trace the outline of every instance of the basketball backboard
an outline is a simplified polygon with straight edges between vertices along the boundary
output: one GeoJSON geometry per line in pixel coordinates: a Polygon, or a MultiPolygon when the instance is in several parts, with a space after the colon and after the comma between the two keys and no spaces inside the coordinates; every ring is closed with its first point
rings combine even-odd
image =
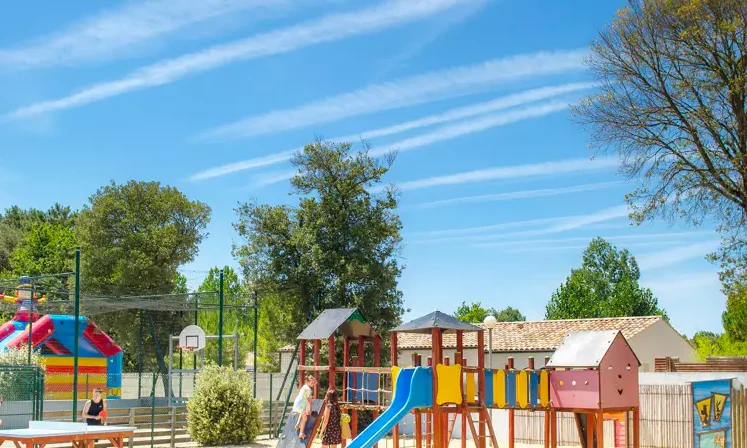
{"type": "Polygon", "coordinates": [[[206,344],[206,336],[204,331],[197,325],[189,325],[182,330],[179,336],[179,347],[184,350],[195,351],[204,349],[206,344]]]}

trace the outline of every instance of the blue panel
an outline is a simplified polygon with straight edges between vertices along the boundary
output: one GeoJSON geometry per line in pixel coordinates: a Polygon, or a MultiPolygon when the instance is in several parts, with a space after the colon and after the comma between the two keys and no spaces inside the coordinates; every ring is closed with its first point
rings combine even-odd
{"type": "Polygon", "coordinates": [[[516,370],[509,370],[506,374],[506,402],[509,408],[513,408],[517,406],[516,397],[516,370]]]}
{"type": "Polygon", "coordinates": [[[537,407],[539,403],[539,382],[540,380],[538,371],[532,371],[530,374],[530,386],[529,390],[530,394],[530,398],[529,402],[531,407],[537,407]]]}
{"type": "Polygon", "coordinates": [[[13,324],[16,329],[16,330],[21,331],[25,330],[26,326],[27,326],[27,322],[13,321],[13,324]]]}
{"type": "Polygon", "coordinates": [[[485,403],[488,407],[493,405],[493,374],[494,374],[492,370],[485,370],[485,394],[484,392],[485,399],[485,403]]]}
{"type": "MultiPolygon", "coordinates": [[[[54,323],[55,329],[54,337],[69,351],[72,353],[74,352],[74,339],[75,321],[73,316],[63,315],[51,315],[50,317],[54,323]]],[[[79,357],[101,357],[103,356],[99,350],[92,345],[89,341],[82,337],[84,331],[88,324],[86,317],[81,316],[79,320],[79,331],[78,335],[79,353],[79,357]]]]}
{"type": "Polygon", "coordinates": [[[347,397],[350,402],[354,398],[357,402],[365,401],[374,402],[378,402],[379,374],[375,373],[359,372],[356,373],[348,372],[348,388],[353,389],[353,384],[355,384],[355,389],[366,389],[365,391],[357,390],[349,390],[347,397]],[[354,378],[355,383],[352,382],[354,378]]]}

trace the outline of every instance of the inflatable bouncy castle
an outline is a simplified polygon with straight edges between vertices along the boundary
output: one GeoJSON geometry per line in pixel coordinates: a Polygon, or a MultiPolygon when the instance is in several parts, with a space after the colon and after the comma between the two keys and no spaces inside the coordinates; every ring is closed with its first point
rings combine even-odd
{"type": "Polygon", "coordinates": [[[92,322],[82,315],[79,319],[79,332],[75,335],[75,320],[73,316],[65,315],[39,315],[37,305],[45,301],[46,297],[39,297],[33,290],[30,279],[21,277],[20,285],[16,288],[14,296],[0,292],[0,300],[16,304],[16,313],[13,319],[0,325],[0,351],[28,346],[29,330],[33,347],[44,359],[46,368],[45,385],[45,395],[47,399],[73,399],[73,380],[74,350],[75,339],[78,338],[78,398],[86,398],[96,388],[106,391],[107,399],[121,399],[122,369],[122,349],[92,322]]]}

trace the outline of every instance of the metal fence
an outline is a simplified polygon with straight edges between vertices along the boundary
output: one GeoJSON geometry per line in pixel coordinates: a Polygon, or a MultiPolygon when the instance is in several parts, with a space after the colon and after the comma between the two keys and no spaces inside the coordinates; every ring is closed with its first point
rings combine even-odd
{"type": "Polygon", "coordinates": [[[0,417],[3,427],[9,429],[25,427],[29,420],[42,420],[44,403],[44,374],[41,368],[37,366],[22,366],[0,365],[0,396],[3,402],[0,408],[0,417]]]}

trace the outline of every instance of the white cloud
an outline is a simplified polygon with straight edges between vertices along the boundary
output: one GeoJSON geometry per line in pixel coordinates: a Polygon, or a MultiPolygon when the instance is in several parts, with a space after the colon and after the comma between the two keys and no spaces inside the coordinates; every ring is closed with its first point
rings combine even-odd
{"type": "MultiPolygon", "coordinates": [[[[585,250],[589,245],[551,246],[536,246],[528,245],[530,246],[515,248],[510,248],[503,251],[506,252],[520,253],[525,252],[538,252],[555,251],[578,250],[585,250]]],[[[641,242],[627,243],[624,248],[630,248],[658,246],[668,246],[675,245],[683,242],[679,241],[651,241],[647,242],[641,242]]],[[[591,238],[587,238],[587,240],[591,240],[591,238]]]]}
{"type": "Polygon", "coordinates": [[[405,139],[382,148],[370,151],[370,155],[377,156],[384,155],[392,149],[402,152],[423,147],[435,143],[486,130],[492,128],[506,125],[532,118],[537,118],[567,109],[569,104],[558,102],[551,102],[536,106],[532,106],[499,114],[493,114],[478,118],[439,128],[432,132],[405,139]]]}
{"type": "Polygon", "coordinates": [[[94,15],[71,25],[51,35],[40,38],[14,49],[0,49],[0,66],[12,69],[23,69],[61,65],[68,65],[100,59],[112,59],[122,54],[125,49],[149,41],[161,38],[165,35],[201,22],[245,10],[259,10],[292,6],[293,0],[149,0],[140,2],[127,2],[123,6],[94,15]]]}
{"type": "MultiPolygon", "coordinates": [[[[432,125],[453,121],[528,103],[587,88],[586,82],[569,84],[528,90],[486,102],[452,109],[440,114],[436,114],[391,126],[362,132],[358,134],[327,139],[336,142],[366,140],[388,136],[432,125]]],[[[388,152],[390,148],[405,150],[470,133],[523,120],[537,117],[565,109],[567,105],[559,103],[551,103],[509,112],[505,114],[493,115],[472,121],[465,121],[453,126],[444,126],[432,132],[423,134],[387,145],[385,150],[371,151],[371,155],[379,155],[388,152]]],[[[299,147],[291,150],[214,167],[197,173],[189,178],[193,181],[204,180],[246,170],[259,168],[284,162],[290,159],[294,152],[303,149],[299,147]]]]}
{"type": "Polygon", "coordinates": [[[646,281],[646,272],[642,273],[641,285],[651,289],[655,296],[659,298],[661,303],[665,302],[676,303],[685,297],[689,298],[698,297],[698,302],[705,303],[710,303],[714,297],[724,298],[721,292],[721,284],[717,272],[713,271],[703,271],[675,275],[662,278],[657,276],[656,280],[646,281]]]}
{"type": "MultiPolygon", "coordinates": [[[[626,205],[607,208],[593,213],[582,215],[576,215],[554,218],[546,221],[551,224],[543,228],[486,235],[473,235],[438,238],[414,241],[420,243],[456,242],[457,241],[471,241],[482,242],[489,240],[534,236],[560,233],[585,227],[591,224],[617,219],[628,215],[628,210],[626,205]]],[[[510,223],[506,224],[498,224],[505,226],[511,225],[515,227],[517,223],[510,223]]],[[[481,231],[489,228],[486,226],[475,228],[481,231]]],[[[539,223],[539,221],[525,221],[522,223],[539,223]]],[[[469,229],[462,229],[467,234],[469,229]]]]}
{"type": "Polygon", "coordinates": [[[434,207],[468,203],[483,202],[488,202],[545,197],[576,193],[589,191],[593,191],[618,186],[625,182],[619,181],[613,181],[611,182],[603,182],[565,187],[545,189],[517,191],[504,193],[477,195],[433,201],[417,204],[416,207],[434,207]]]}
{"type": "Polygon", "coordinates": [[[553,218],[548,218],[529,220],[511,222],[492,225],[454,229],[431,231],[414,232],[409,234],[410,235],[437,236],[460,234],[472,234],[509,228],[530,226],[538,224],[543,224],[562,221],[568,217],[555,217],[553,218]]]}
{"type": "MultiPolygon", "coordinates": [[[[693,231],[685,232],[640,233],[636,234],[616,235],[610,235],[600,236],[604,239],[619,245],[624,248],[631,244],[649,243],[645,240],[663,241],[672,238],[689,238],[695,236],[707,235],[712,236],[713,232],[693,231]],[[631,243],[625,241],[633,241],[631,243]]],[[[547,245],[577,242],[588,242],[594,237],[590,236],[574,237],[524,240],[514,241],[503,241],[478,244],[475,246],[484,247],[498,247],[507,248],[513,246],[542,245],[547,245]]],[[[588,225],[587,230],[595,226],[588,225]]],[[[555,218],[558,219],[568,219],[566,218],[555,218]]],[[[669,240],[675,242],[678,240],[669,240]]]]}
{"type": "Polygon", "coordinates": [[[652,270],[673,265],[682,262],[698,258],[704,259],[706,255],[716,250],[719,246],[719,241],[714,239],[709,241],[701,242],[662,251],[646,254],[636,257],[639,265],[642,270],[652,270]]]}
{"type": "Polygon", "coordinates": [[[255,181],[252,185],[253,188],[259,188],[263,187],[277,183],[290,180],[294,176],[298,173],[297,170],[288,170],[290,171],[275,172],[271,173],[263,174],[257,177],[255,181]]]}
{"type": "Polygon", "coordinates": [[[123,78],[86,87],[78,92],[56,100],[47,101],[20,108],[6,115],[5,118],[19,118],[72,108],[146,88],[169,84],[187,76],[219,67],[232,62],[285,53],[309,46],[343,39],[352,36],[367,34],[430,16],[467,3],[468,0],[391,0],[376,6],[354,12],[328,15],[320,19],[281,29],[271,31],[241,40],[214,46],[205,50],[162,61],[140,69],[123,78]]]}
{"type": "Polygon", "coordinates": [[[423,74],[390,82],[368,86],[359,90],[335,96],[293,108],[273,111],[250,117],[212,129],[200,135],[200,139],[233,139],[303,127],[370,113],[431,102],[486,90],[501,82],[514,79],[523,79],[530,76],[550,75],[583,69],[583,59],[588,50],[579,50],[533,53],[493,60],[475,65],[465,66],[423,74]]]}
{"type": "Polygon", "coordinates": [[[402,190],[412,190],[451,185],[473,183],[494,180],[525,178],[557,174],[566,174],[609,169],[617,166],[617,159],[610,157],[605,158],[597,158],[592,161],[588,159],[574,159],[501,167],[482,169],[448,175],[438,176],[398,183],[397,186],[402,190]]]}

